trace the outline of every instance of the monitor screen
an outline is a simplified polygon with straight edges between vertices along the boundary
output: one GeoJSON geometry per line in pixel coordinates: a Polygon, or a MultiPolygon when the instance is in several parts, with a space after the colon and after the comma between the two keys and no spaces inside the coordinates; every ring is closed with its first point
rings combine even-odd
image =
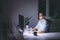
{"type": "Polygon", "coordinates": [[[24,16],[23,15],[19,15],[19,26],[23,31],[24,27],[24,16]]]}

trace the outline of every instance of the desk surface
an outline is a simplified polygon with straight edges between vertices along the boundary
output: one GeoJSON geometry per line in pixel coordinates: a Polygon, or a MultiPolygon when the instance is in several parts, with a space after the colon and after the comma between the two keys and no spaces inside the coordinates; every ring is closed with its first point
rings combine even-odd
{"type": "Polygon", "coordinates": [[[60,39],[60,32],[48,33],[44,33],[38,34],[40,33],[36,34],[39,36],[34,36],[33,33],[25,32],[23,34],[24,39],[60,39]]]}

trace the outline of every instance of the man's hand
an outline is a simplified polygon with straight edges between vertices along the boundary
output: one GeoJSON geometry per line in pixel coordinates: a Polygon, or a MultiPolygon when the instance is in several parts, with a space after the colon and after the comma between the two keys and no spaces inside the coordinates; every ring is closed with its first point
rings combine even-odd
{"type": "Polygon", "coordinates": [[[30,31],[35,31],[37,29],[33,28],[30,28],[30,31]]]}
{"type": "Polygon", "coordinates": [[[37,31],[37,33],[44,33],[44,30],[39,30],[41,31],[37,31]]]}

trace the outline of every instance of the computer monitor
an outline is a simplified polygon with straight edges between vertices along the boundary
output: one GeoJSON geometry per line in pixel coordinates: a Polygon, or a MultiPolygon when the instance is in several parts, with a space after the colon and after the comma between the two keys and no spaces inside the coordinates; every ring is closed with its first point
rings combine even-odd
{"type": "Polygon", "coordinates": [[[19,26],[23,31],[24,29],[24,16],[23,15],[19,15],[19,26]]]}

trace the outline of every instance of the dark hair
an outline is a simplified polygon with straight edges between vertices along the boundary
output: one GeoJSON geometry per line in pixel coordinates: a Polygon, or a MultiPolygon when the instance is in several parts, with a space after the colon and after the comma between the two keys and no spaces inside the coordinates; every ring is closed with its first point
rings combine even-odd
{"type": "Polygon", "coordinates": [[[40,13],[44,16],[45,16],[47,15],[43,12],[39,12],[40,15],[40,13]]]}

